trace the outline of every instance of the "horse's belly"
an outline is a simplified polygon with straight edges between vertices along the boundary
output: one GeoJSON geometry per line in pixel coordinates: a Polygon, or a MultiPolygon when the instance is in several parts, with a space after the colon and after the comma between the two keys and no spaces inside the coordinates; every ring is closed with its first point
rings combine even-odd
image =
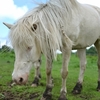
{"type": "Polygon", "coordinates": [[[76,49],[80,49],[88,47],[92,45],[93,44],[84,44],[78,43],[77,45],[73,45],[72,49],[75,50],[76,49]]]}
{"type": "Polygon", "coordinates": [[[97,33],[93,33],[83,34],[85,35],[81,37],[81,36],[76,40],[77,41],[73,43],[73,49],[79,49],[88,47],[95,43],[97,39],[100,39],[100,33],[98,31],[97,33]]]}

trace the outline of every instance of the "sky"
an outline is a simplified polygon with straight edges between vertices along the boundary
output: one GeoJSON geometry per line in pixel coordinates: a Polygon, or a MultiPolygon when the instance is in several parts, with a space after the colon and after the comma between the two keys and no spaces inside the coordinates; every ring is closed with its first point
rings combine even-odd
{"type": "MultiPolygon", "coordinates": [[[[9,45],[8,37],[9,31],[9,30],[5,25],[4,27],[3,22],[6,22],[12,24],[21,17],[28,11],[32,9],[36,6],[36,3],[34,1],[38,2],[42,2],[44,3],[48,0],[0,0],[0,47],[5,44],[9,45]]],[[[100,5],[99,0],[76,0],[79,2],[83,4],[89,4],[94,5],[100,7],[100,5]]]]}

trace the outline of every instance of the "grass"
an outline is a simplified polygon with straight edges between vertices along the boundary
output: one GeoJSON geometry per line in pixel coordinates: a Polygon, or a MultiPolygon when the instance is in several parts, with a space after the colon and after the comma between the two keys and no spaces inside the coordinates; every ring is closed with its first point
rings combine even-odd
{"type": "MultiPolygon", "coordinates": [[[[41,70],[42,74],[42,78],[39,86],[35,88],[31,87],[31,84],[33,80],[34,72],[34,67],[32,68],[29,79],[28,83],[24,86],[20,86],[16,85],[12,87],[11,84],[12,80],[11,78],[11,74],[13,70],[14,60],[14,55],[15,54],[7,52],[9,53],[0,53],[0,100],[38,100],[40,99],[45,88],[46,82],[45,84],[46,79],[45,68],[45,59],[43,55],[42,60],[42,65],[41,70]]],[[[83,89],[81,93],[82,94],[77,95],[73,95],[71,92],[77,81],[79,72],[79,60],[76,55],[77,54],[72,54],[69,65],[69,72],[67,80],[67,89],[68,93],[67,96],[68,100],[100,100],[100,92],[98,92],[96,91],[97,83],[98,76],[96,63],[97,61],[97,56],[87,56],[87,67],[85,73],[83,85],[83,89]]],[[[57,61],[54,61],[52,70],[52,74],[54,83],[54,89],[53,87],[52,93],[53,95],[52,100],[57,100],[57,99],[59,96],[61,85],[61,78],[60,71],[62,64],[62,58],[60,54],[57,59],[57,61]]]]}

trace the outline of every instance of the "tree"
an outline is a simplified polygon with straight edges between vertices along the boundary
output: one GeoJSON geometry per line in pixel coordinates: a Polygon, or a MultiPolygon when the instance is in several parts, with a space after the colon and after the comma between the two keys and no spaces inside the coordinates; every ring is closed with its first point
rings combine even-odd
{"type": "Polygon", "coordinates": [[[91,47],[88,49],[86,49],[86,54],[92,55],[96,55],[97,53],[96,49],[94,48],[96,47],[91,46],[93,47],[91,47]]]}
{"type": "Polygon", "coordinates": [[[3,45],[0,51],[4,52],[8,52],[11,51],[11,48],[6,45],[3,45]]]}

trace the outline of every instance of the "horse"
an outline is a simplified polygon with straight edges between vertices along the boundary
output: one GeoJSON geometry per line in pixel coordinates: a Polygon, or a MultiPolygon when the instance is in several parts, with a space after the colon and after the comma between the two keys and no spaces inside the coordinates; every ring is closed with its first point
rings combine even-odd
{"type": "Polygon", "coordinates": [[[34,62],[35,72],[34,79],[31,86],[33,87],[37,87],[39,85],[39,81],[41,78],[41,74],[40,70],[41,64],[41,57],[35,64],[34,62]]]}
{"type": "Polygon", "coordinates": [[[71,54],[71,50],[77,49],[78,51],[78,55],[80,59],[80,71],[78,80],[72,92],[77,95],[81,90],[83,81],[83,76],[86,64],[86,56],[85,51],[86,47],[90,46],[94,44],[97,50],[98,54],[98,83],[97,90],[100,91],[100,39],[100,9],[97,7],[92,6],[84,4],[80,4],[77,0],[51,0],[44,4],[40,4],[39,6],[28,12],[21,18],[15,23],[12,25],[10,24],[6,24],[7,27],[10,28],[9,36],[10,40],[15,52],[15,58],[14,69],[12,74],[12,78],[17,84],[21,85],[26,83],[27,82],[30,70],[33,64],[37,62],[41,56],[41,52],[43,53],[46,59],[46,88],[41,99],[42,100],[51,100],[52,93],[51,95],[52,89],[53,88],[51,75],[52,67],[53,60],[56,59],[57,55],[55,51],[58,49],[62,51],[62,61],[63,59],[61,72],[62,82],[60,94],[58,100],[67,100],[66,93],[67,95],[66,82],[68,74],[68,65],[70,58],[71,54]]]}

